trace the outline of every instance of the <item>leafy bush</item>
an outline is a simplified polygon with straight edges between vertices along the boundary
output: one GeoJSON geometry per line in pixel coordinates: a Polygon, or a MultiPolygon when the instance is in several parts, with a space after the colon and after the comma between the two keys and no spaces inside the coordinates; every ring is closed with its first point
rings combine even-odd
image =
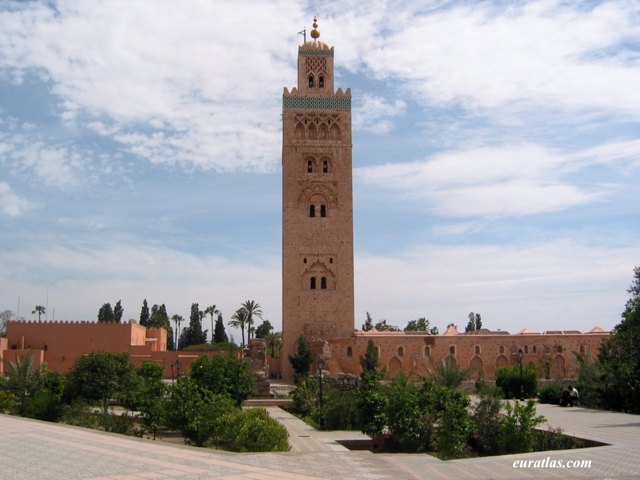
{"type": "Polygon", "coordinates": [[[551,383],[546,385],[541,388],[538,395],[538,399],[539,403],[554,404],[556,405],[560,403],[563,388],[561,384],[555,383],[551,383]]]}
{"type": "Polygon", "coordinates": [[[81,401],[74,401],[63,409],[61,421],[66,424],[80,427],[96,429],[99,427],[100,423],[99,415],[94,413],[89,405],[81,401]]]}
{"type": "Polygon", "coordinates": [[[473,434],[471,438],[471,446],[481,453],[487,455],[495,455],[499,453],[499,448],[498,441],[500,433],[500,426],[501,418],[500,411],[502,407],[501,390],[484,388],[486,389],[481,390],[479,400],[475,407],[474,413],[472,417],[473,425],[473,434]]]}
{"type": "Polygon", "coordinates": [[[292,393],[292,397],[291,412],[301,417],[310,416],[316,407],[319,393],[319,382],[318,378],[313,377],[301,378],[292,393]]]}
{"type": "Polygon", "coordinates": [[[519,398],[522,391],[527,399],[536,396],[538,382],[537,377],[537,372],[532,368],[527,367],[522,369],[522,381],[521,378],[520,366],[516,365],[511,365],[498,370],[496,374],[496,385],[503,389],[504,397],[508,399],[513,398],[519,398]]]}
{"type": "Polygon", "coordinates": [[[255,380],[246,363],[234,358],[219,355],[210,358],[203,356],[194,361],[191,367],[191,377],[198,386],[213,393],[227,396],[233,400],[238,407],[255,391],[255,380]]]}
{"type": "Polygon", "coordinates": [[[536,409],[534,400],[528,400],[526,404],[522,404],[519,402],[505,402],[506,414],[501,418],[500,427],[500,434],[498,438],[499,449],[501,454],[521,453],[532,452],[534,449],[536,438],[536,432],[535,427],[546,421],[545,417],[541,416],[536,416],[536,409]]]}
{"type": "Polygon", "coordinates": [[[337,389],[332,389],[324,397],[324,419],[323,428],[330,430],[358,430],[361,428],[360,411],[358,407],[359,395],[357,390],[341,391],[337,389]]]}
{"type": "Polygon", "coordinates": [[[13,410],[15,405],[16,399],[15,395],[9,391],[0,389],[0,413],[5,413],[13,410]]]}
{"type": "Polygon", "coordinates": [[[547,431],[536,430],[535,435],[535,451],[558,450],[563,450],[579,448],[583,448],[586,446],[583,440],[563,434],[562,428],[555,428],[549,427],[547,431]]]}
{"type": "Polygon", "coordinates": [[[589,355],[577,356],[578,366],[578,379],[575,386],[579,392],[580,398],[580,405],[590,408],[602,408],[604,402],[602,398],[608,396],[605,392],[605,383],[603,380],[604,375],[602,365],[598,362],[594,362],[589,355]]]}
{"type": "Polygon", "coordinates": [[[434,419],[431,415],[426,414],[421,407],[419,393],[415,384],[400,374],[393,382],[387,391],[388,404],[387,413],[388,428],[393,437],[393,442],[401,450],[407,452],[418,452],[428,450],[431,444],[431,439],[433,431],[434,419]]]}
{"type": "Polygon", "coordinates": [[[380,384],[380,380],[378,374],[368,375],[365,374],[359,390],[359,399],[358,403],[361,427],[363,432],[373,437],[382,433],[388,422],[387,415],[388,399],[380,384]]]}
{"type": "Polygon", "coordinates": [[[288,433],[285,427],[271,417],[264,408],[251,408],[244,410],[238,410],[228,413],[220,418],[220,442],[228,449],[239,452],[264,452],[289,451],[288,433]]]}

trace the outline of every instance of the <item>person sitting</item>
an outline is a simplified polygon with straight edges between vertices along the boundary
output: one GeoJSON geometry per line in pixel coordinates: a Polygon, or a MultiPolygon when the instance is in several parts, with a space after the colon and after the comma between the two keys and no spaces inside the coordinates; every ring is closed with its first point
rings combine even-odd
{"type": "Polygon", "coordinates": [[[560,404],[563,408],[569,405],[571,399],[570,398],[571,393],[569,389],[565,387],[562,391],[560,404]]]}
{"type": "Polygon", "coordinates": [[[570,400],[570,406],[573,406],[577,404],[579,400],[579,395],[578,391],[575,387],[569,386],[570,400]]]}

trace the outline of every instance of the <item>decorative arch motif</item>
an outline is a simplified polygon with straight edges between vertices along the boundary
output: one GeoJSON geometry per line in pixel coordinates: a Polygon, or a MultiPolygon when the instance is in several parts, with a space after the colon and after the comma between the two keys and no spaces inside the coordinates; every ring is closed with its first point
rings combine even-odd
{"type": "Polygon", "coordinates": [[[396,356],[395,356],[389,360],[387,367],[387,371],[389,372],[389,377],[393,377],[402,370],[402,361],[396,356]]]}
{"type": "Polygon", "coordinates": [[[551,367],[551,378],[556,379],[561,379],[565,377],[565,360],[563,356],[558,354],[553,360],[551,367]]]}
{"type": "Polygon", "coordinates": [[[496,370],[508,366],[508,360],[506,356],[501,354],[496,359],[496,370]]]}
{"type": "Polygon", "coordinates": [[[294,136],[296,140],[303,140],[307,139],[314,140],[330,140],[337,141],[341,139],[341,128],[339,115],[323,114],[298,114],[295,119],[294,136]]]}
{"type": "Polygon", "coordinates": [[[332,187],[333,183],[323,182],[310,182],[302,188],[298,197],[298,203],[302,205],[317,204],[325,204],[329,208],[335,208],[337,205],[337,195],[332,187]]]}
{"type": "Polygon", "coordinates": [[[331,269],[329,269],[325,263],[318,260],[310,265],[304,272],[302,276],[303,287],[318,291],[327,290],[335,290],[336,283],[335,274],[331,269]]]}
{"type": "Polygon", "coordinates": [[[478,379],[484,375],[484,363],[482,359],[477,355],[476,355],[470,360],[469,365],[472,373],[471,374],[472,379],[478,379]]]}

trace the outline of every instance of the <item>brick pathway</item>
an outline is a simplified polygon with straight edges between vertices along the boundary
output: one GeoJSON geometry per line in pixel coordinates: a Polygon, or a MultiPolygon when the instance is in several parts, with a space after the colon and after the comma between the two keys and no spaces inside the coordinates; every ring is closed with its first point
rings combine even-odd
{"type": "Polygon", "coordinates": [[[552,426],[564,428],[567,433],[605,442],[610,446],[568,451],[546,452],[460,460],[444,462],[428,455],[378,454],[348,451],[335,442],[336,438],[358,436],[358,432],[317,432],[297,423],[284,412],[272,408],[270,413],[284,423],[290,431],[292,451],[288,453],[241,454],[174,445],[4,415],[0,415],[0,480],[152,480],[194,480],[223,479],[228,480],[287,479],[482,479],[549,478],[627,479],[640,478],[640,416],[575,408],[564,409],[556,406],[540,405],[537,412],[546,416],[552,426]],[[591,469],[520,469],[512,467],[515,460],[544,460],[547,456],[551,460],[591,460],[591,469]]]}

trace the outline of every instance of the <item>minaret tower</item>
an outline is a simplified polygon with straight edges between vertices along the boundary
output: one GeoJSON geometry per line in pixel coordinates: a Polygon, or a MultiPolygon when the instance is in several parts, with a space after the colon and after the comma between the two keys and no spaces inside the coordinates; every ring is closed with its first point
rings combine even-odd
{"type": "Polygon", "coordinates": [[[353,242],[351,97],[350,89],[334,91],[334,49],[319,40],[317,18],[313,20],[312,39],[298,47],[298,77],[297,88],[283,90],[283,147],[282,160],[283,182],[283,342],[281,353],[283,376],[290,381],[292,377],[292,369],[287,355],[293,354],[299,336],[303,334],[311,341],[352,336],[354,328],[354,275],[353,242]]]}

